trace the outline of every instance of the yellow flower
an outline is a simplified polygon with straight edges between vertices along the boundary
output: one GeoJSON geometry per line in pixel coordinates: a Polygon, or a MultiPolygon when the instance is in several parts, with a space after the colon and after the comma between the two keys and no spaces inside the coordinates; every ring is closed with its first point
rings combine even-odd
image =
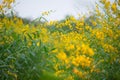
{"type": "Polygon", "coordinates": [[[37,42],[37,46],[40,46],[40,42],[37,42]]]}
{"type": "Polygon", "coordinates": [[[105,51],[106,52],[110,53],[111,52],[118,53],[118,50],[116,48],[109,44],[103,44],[103,47],[105,51]]]}
{"type": "Polygon", "coordinates": [[[117,7],[116,3],[113,3],[111,8],[115,13],[117,9],[117,7]]]}
{"type": "Polygon", "coordinates": [[[66,54],[67,53],[61,52],[59,53],[58,53],[57,57],[61,60],[65,61],[67,57],[66,54]]]}
{"type": "Polygon", "coordinates": [[[0,3],[0,9],[1,11],[3,7],[0,3]]]}
{"type": "Polygon", "coordinates": [[[66,46],[66,48],[69,52],[69,50],[73,50],[74,49],[74,45],[72,44],[70,44],[66,46]]]}
{"type": "Polygon", "coordinates": [[[55,74],[56,76],[60,76],[60,74],[64,73],[64,70],[58,70],[55,74]]]}
{"type": "Polygon", "coordinates": [[[83,43],[81,49],[83,54],[85,54],[87,51],[88,46],[84,44],[83,43]]]}
{"type": "Polygon", "coordinates": [[[79,55],[81,56],[76,56],[78,57],[74,58],[73,57],[72,64],[77,67],[79,66],[82,66],[84,68],[85,67],[89,67],[91,65],[92,59],[88,57],[87,57],[84,55],[79,55]]]}
{"type": "Polygon", "coordinates": [[[58,49],[54,49],[53,51],[52,49],[52,53],[57,53],[58,51],[58,49]]]}
{"type": "Polygon", "coordinates": [[[28,47],[32,45],[32,42],[30,40],[28,43],[28,47]]]}
{"type": "Polygon", "coordinates": [[[94,21],[92,21],[92,25],[95,26],[98,24],[94,21]]]}
{"type": "Polygon", "coordinates": [[[29,25],[26,25],[26,26],[22,28],[22,32],[25,33],[29,31],[29,25]]]}
{"type": "Polygon", "coordinates": [[[85,26],[86,30],[90,30],[90,26],[86,26],[86,28],[85,26]]]}
{"type": "Polygon", "coordinates": [[[83,78],[84,75],[83,72],[79,71],[76,67],[75,69],[74,67],[73,72],[74,73],[80,77],[81,78],[83,78]]]}
{"type": "Polygon", "coordinates": [[[94,51],[90,48],[88,50],[90,56],[93,56],[94,55],[94,51]]]}
{"type": "Polygon", "coordinates": [[[108,9],[110,5],[110,1],[106,1],[105,6],[106,9],[108,9]]]}
{"type": "Polygon", "coordinates": [[[107,0],[99,0],[104,4],[106,1],[107,0]]]}
{"type": "Polygon", "coordinates": [[[99,31],[96,32],[96,37],[101,40],[104,40],[104,33],[99,31]]]}
{"type": "Polygon", "coordinates": [[[55,63],[57,64],[54,64],[54,69],[57,71],[60,64],[59,63],[55,63]]]}
{"type": "Polygon", "coordinates": [[[73,76],[69,76],[64,80],[74,80],[74,77],[73,76]]]}
{"type": "Polygon", "coordinates": [[[77,67],[79,66],[79,62],[78,64],[75,59],[72,61],[72,64],[77,67]]]}

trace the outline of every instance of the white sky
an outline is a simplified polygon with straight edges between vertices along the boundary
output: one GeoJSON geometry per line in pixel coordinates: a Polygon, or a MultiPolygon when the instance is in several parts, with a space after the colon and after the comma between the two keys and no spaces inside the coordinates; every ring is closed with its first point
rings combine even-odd
{"type": "Polygon", "coordinates": [[[34,19],[40,17],[42,12],[51,10],[55,11],[53,12],[49,15],[44,18],[47,18],[47,20],[59,20],[65,18],[66,15],[72,15],[77,16],[78,13],[84,14],[88,12],[88,7],[91,11],[95,4],[95,1],[98,1],[96,0],[16,0],[17,4],[19,2],[15,8],[15,12],[16,10],[19,14],[19,16],[24,17],[30,18],[34,19]]]}
{"type": "Polygon", "coordinates": [[[78,13],[83,14],[87,14],[88,10],[89,8],[89,10],[93,10],[93,9],[95,5],[95,1],[99,1],[97,0],[16,0],[16,3],[18,3],[14,9],[17,13],[18,11],[18,15],[24,18],[30,18],[34,19],[40,17],[42,12],[51,10],[55,11],[53,12],[49,15],[44,18],[47,18],[47,20],[59,20],[65,18],[66,15],[72,15],[77,16],[78,13]]]}

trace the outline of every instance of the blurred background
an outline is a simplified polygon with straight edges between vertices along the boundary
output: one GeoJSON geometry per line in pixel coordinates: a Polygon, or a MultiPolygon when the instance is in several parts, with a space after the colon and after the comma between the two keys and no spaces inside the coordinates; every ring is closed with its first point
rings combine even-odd
{"type": "MultiPolygon", "coordinates": [[[[16,4],[15,2],[13,9],[16,13],[19,16],[23,18],[27,18],[32,19],[32,20],[37,18],[41,16],[41,13],[47,11],[51,11],[52,9],[52,11],[48,16],[44,16],[48,21],[53,20],[59,20],[64,19],[66,15],[74,15],[76,18],[78,15],[78,13],[82,15],[87,14],[88,16],[89,11],[92,11],[93,10],[95,6],[95,2],[99,1],[97,0],[16,0],[16,4]]],[[[1,3],[2,0],[0,0],[1,3]]]]}

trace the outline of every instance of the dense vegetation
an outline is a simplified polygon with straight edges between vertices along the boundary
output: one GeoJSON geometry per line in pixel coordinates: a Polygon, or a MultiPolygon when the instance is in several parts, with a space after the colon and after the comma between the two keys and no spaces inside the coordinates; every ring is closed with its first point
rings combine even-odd
{"type": "MultiPolygon", "coordinates": [[[[41,23],[36,22],[26,23],[22,19],[17,17],[14,15],[10,17],[8,17],[4,15],[6,11],[7,10],[11,8],[10,6],[13,2],[13,0],[3,0],[3,2],[0,6],[0,11],[1,15],[0,20],[0,80],[120,80],[120,0],[116,0],[112,3],[108,0],[101,0],[100,3],[102,7],[101,9],[101,7],[97,5],[95,10],[94,15],[87,18],[85,16],[78,19],[74,18],[74,16],[70,16],[65,19],[61,21],[52,21],[41,23]]],[[[45,14],[48,12],[44,13],[45,14]]]]}

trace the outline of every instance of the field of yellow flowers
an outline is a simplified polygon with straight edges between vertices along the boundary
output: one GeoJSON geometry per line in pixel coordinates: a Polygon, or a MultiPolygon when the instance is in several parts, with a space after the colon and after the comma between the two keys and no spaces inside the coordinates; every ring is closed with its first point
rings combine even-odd
{"type": "MultiPolygon", "coordinates": [[[[68,17],[65,19],[61,21],[52,21],[36,24],[38,25],[25,24],[22,19],[15,17],[17,16],[11,16],[13,17],[9,18],[6,16],[1,16],[0,19],[0,80],[120,80],[120,0],[116,0],[112,3],[108,0],[101,0],[100,2],[102,6],[102,12],[97,4],[96,9],[94,15],[89,17],[90,18],[81,17],[77,19],[73,16],[68,17]]],[[[12,0],[4,0],[3,4],[1,5],[0,6],[0,12],[1,14],[5,13],[5,11],[4,7],[8,8],[9,10],[10,6],[10,4],[14,1],[12,0]]]]}

